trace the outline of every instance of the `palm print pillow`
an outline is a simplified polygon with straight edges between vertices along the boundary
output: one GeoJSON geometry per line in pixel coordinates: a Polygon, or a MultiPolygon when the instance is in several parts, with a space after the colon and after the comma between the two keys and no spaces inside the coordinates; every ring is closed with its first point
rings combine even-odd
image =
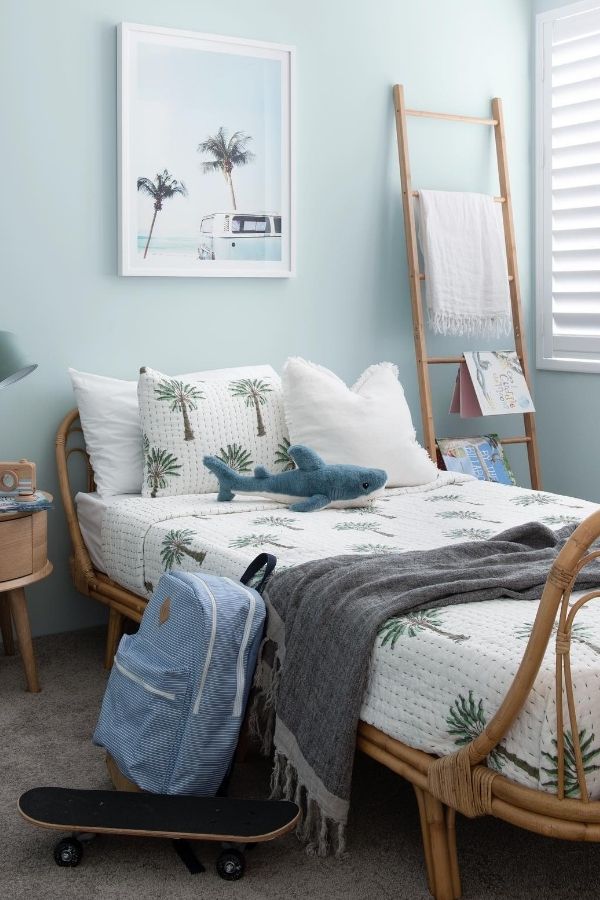
{"type": "Polygon", "coordinates": [[[252,474],[255,465],[262,465],[275,471],[282,471],[287,463],[285,450],[289,445],[285,423],[280,379],[268,365],[207,372],[201,381],[171,377],[149,368],[141,369],[138,384],[138,395],[143,438],[144,470],[143,497],[161,497],[174,495],[211,493],[218,490],[217,480],[203,465],[203,457],[208,454],[217,456],[241,474],[252,474]]]}

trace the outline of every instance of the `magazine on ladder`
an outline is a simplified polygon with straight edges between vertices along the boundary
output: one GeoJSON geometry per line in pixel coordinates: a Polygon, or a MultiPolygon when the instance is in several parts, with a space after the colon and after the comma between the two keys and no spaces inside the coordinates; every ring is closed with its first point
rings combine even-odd
{"type": "Polygon", "coordinates": [[[457,373],[455,385],[449,412],[460,414],[461,418],[516,413],[530,413],[535,411],[530,392],[517,355],[515,351],[465,351],[457,373]]]}

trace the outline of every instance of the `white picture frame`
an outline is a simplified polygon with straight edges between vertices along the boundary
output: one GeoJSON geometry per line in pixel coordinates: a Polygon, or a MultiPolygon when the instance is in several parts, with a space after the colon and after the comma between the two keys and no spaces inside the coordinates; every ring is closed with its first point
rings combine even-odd
{"type": "Polygon", "coordinates": [[[295,48],[291,46],[204,33],[123,22],[118,27],[118,159],[119,275],[126,276],[232,277],[289,277],[295,274],[294,115],[295,48]]]}

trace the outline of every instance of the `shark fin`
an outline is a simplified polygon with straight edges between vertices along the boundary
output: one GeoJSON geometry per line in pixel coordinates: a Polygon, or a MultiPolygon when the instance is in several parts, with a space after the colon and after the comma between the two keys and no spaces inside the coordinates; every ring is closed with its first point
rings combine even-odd
{"type": "Polygon", "coordinates": [[[294,445],[288,448],[288,453],[296,465],[298,469],[305,471],[313,471],[321,468],[326,464],[316,452],[303,445],[294,445]]]}
{"type": "Polygon", "coordinates": [[[296,512],[313,512],[325,508],[330,502],[330,498],[324,495],[317,494],[301,500],[290,505],[289,510],[296,512]]]}
{"type": "Polygon", "coordinates": [[[270,472],[263,466],[256,466],[254,470],[254,477],[257,478],[262,479],[270,477],[270,472]]]}

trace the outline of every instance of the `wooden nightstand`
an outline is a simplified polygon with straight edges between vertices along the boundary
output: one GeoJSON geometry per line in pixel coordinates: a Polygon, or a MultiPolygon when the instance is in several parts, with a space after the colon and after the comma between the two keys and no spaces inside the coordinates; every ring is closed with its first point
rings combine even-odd
{"type": "MultiPolygon", "coordinates": [[[[47,558],[47,510],[42,510],[35,512],[22,512],[0,515],[0,630],[6,655],[15,654],[12,624],[14,624],[25,671],[27,690],[39,693],[40,688],[32,642],[27,605],[24,588],[29,585],[44,578],[51,573],[53,567],[47,558]]],[[[52,495],[46,494],[50,501],[52,495]]]]}

